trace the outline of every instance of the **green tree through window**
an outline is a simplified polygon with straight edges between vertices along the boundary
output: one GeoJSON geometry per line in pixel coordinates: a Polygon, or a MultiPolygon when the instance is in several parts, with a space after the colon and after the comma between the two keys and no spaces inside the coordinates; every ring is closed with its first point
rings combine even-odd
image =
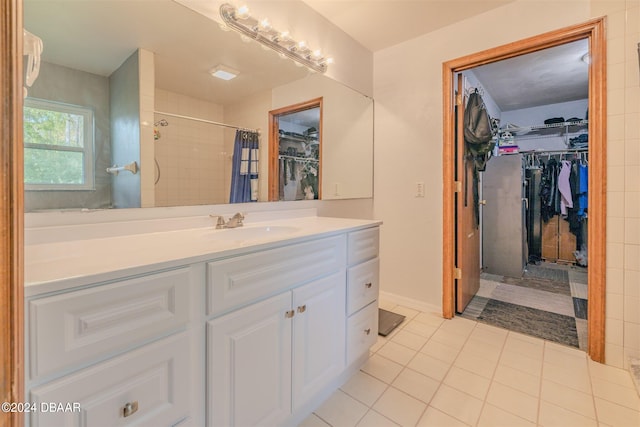
{"type": "Polygon", "coordinates": [[[93,185],[93,116],[91,109],[41,100],[27,99],[24,105],[24,158],[25,162],[24,177],[27,190],[54,190],[91,189],[93,185]]]}

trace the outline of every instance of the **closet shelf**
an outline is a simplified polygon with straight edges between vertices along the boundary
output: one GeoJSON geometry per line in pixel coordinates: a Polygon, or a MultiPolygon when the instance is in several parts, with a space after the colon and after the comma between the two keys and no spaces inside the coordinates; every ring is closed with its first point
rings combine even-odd
{"type": "Polygon", "coordinates": [[[318,139],[313,137],[302,137],[290,135],[282,135],[282,134],[279,136],[280,140],[287,140],[292,142],[296,142],[308,144],[311,143],[311,145],[317,145],[318,143],[318,139]]]}
{"type": "Polygon", "coordinates": [[[509,132],[518,138],[527,137],[532,137],[534,138],[546,136],[562,136],[571,133],[576,133],[588,129],[588,120],[582,120],[578,121],[566,122],[543,125],[521,126],[510,126],[508,125],[504,128],[499,130],[499,133],[509,132]]]}

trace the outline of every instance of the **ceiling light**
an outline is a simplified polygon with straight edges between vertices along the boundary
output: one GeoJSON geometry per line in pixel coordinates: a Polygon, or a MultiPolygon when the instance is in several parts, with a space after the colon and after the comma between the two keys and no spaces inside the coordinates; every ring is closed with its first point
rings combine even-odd
{"type": "Polygon", "coordinates": [[[241,6],[235,11],[235,13],[236,17],[239,19],[247,19],[249,16],[249,8],[245,5],[241,6]]]}
{"type": "Polygon", "coordinates": [[[236,77],[239,73],[238,71],[223,65],[219,65],[210,71],[211,75],[220,79],[225,80],[230,80],[236,77]]]}
{"type": "Polygon", "coordinates": [[[264,46],[271,48],[282,56],[287,57],[293,60],[297,63],[319,72],[325,72],[328,64],[332,63],[334,59],[323,57],[319,50],[314,50],[308,47],[305,41],[298,42],[292,39],[287,31],[281,32],[272,27],[268,19],[257,20],[249,15],[248,7],[244,6],[236,9],[233,5],[226,3],[220,6],[220,14],[222,19],[227,26],[241,34],[243,40],[256,40],[264,46]]]}

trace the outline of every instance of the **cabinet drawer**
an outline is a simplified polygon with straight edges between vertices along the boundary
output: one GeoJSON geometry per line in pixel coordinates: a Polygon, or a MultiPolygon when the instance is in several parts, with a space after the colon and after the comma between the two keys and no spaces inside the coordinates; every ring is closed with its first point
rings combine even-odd
{"type": "Polygon", "coordinates": [[[344,268],[346,247],[344,235],[293,245],[207,263],[207,315],[219,314],[290,288],[330,274],[344,268]]]}
{"type": "Polygon", "coordinates": [[[31,426],[86,427],[103,426],[107,427],[126,426],[172,426],[189,415],[191,399],[190,392],[190,363],[188,334],[184,332],[143,347],[89,368],[31,390],[30,399],[39,409],[31,415],[31,426]],[[42,405],[49,402],[76,403],[76,412],[40,411],[42,405]],[[125,417],[125,413],[127,406],[129,414],[125,417]]]}
{"type": "Polygon", "coordinates": [[[127,349],[131,345],[164,335],[185,325],[189,318],[190,272],[188,267],[53,296],[28,301],[29,318],[30,370],[31,379],[85,363],[95,361],[127,349]]]}
{"type": "Polygon", "coordinates": [[[349,233],[348,238],[348,264],[353,265],[378,256],[379,240],[379,228],[376,227],[366,229],[349,233]]]}
{"type": "Polygon", "coordinates": [[[349,365],[361,356],[366,353],[371,346],[376,342],[378,334],[378,307],[377,302],[373,302],[362,310],[347,319],[347,365],[349,365]]]}
{"type": "Polygon", "coordinates": [[[379,259],[375,258],[371,260],[348,269],[347,278],[348,283],[347,292],[347,315],[350,315],[377,299],[379,292],[379,259]]]}

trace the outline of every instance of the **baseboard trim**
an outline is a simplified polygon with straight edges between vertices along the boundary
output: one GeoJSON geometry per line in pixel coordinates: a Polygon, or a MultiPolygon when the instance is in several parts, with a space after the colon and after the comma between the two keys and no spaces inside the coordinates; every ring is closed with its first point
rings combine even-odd
{"type": "Polygon", "coordinates": [[[383,291],[379,291],[380,299],[384,301],[390,302],[423,312],[429,313],[433,313],[442,316],[442,309],[440,306],[417,300],[403,296],[383,291]]]}

